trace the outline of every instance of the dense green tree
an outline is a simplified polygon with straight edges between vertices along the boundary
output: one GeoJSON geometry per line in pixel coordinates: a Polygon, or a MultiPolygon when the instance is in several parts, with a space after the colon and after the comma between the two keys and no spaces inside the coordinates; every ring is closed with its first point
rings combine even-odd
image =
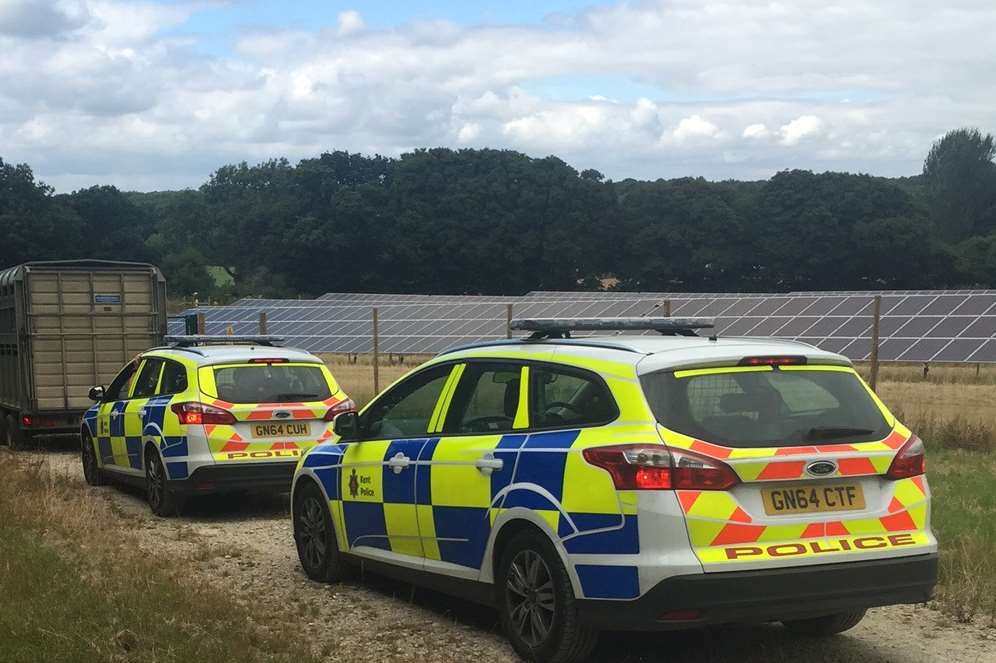
{"type": "Polygon", "coordinates": [[[959,129],[950,132],[933,144],[924,162],[923,175],[926,183],[932,218],[945,239],[959,240],[975,233],[983,233],[993,229],[996,224],[996,165],[992,162],[996,153],[996,142],[991,134],[983,134],[977,129],[959,129]]]}
{"type": "Polygon", "coordinates": [[[0,268],[32,260],[75,258],[85,255],[79,245],[82,225],[78,216],[55,198],[51,187],[35,180],[32,170],[27,164],[12,165],[0,159],[0,268]]]}

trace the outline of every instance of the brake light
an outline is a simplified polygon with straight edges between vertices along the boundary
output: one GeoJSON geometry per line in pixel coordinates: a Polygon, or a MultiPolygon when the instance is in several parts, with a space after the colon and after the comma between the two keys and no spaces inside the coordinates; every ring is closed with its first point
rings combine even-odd
{"type": "Polygon", "coordinates": [[[197,402],[172,404],[171,409],[177,416],[181,424],[190,425],[210,424],[215,425],[234,425],[237,421],[232,413],[223,409],[197,402]]]}
{"type": "Polygon", "coordinates": [[[338,403],[337,403],[330,408],[324,417],[324,421],[331,422],[338,415],[347,412],[355,412],[357,409],[354,401],[348,398],[338,403]]]}
{"type": "Polygon", "coordinates": [[[653,444],[641,444],[589,448],[582,451],[586,461],[609,472],[617,490],[726,490],[739,483],[739,478],[729,466],[720,461],[687,451],[653,444]]]}
{"type": "Polygon", "coordinates": [[[21,422],[24,427],[30,427],[34,424],[33,418],[29,415],[22,415],[21,422]]]}
{"type": "Polygon", "coordinates": [[[745,357],[737,363],[741,366],[762,366],[801,365],[808,363],[806,356],[756,356],[754,357],[745,357]]]}
{"type": "Polygon", "coordinates": [[[926,470],[925,445],[919,437],[913,435],[901,448],[892,462],[885,477],[896,480],[918,476],[924,474],[926,470]]]}
{"type": "Polygon", "coordinates": [[[254,358],[249,360],[249,363],[254,364],[267,364],[284,363],[288,363],[289,360],[286,358],[254,358]]]}

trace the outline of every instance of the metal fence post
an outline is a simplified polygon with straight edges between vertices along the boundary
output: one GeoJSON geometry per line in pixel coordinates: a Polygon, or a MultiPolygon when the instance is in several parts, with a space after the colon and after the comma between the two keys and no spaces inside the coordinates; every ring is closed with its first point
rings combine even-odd
{"type": "Polygon", "coordinates": [[[881,296],[877,294],[874,298],[872,334],[872,342],[870,360],[871,364],[870,373],[870,385],[873,390],[877,388],[877,384],[879,369],[879,338],[880,328],[881,296]]]}
{"type": "Polygon", "coordinates": [[[375,395],[379,393],[379,345],[378,310],[375,306],[372,310],[372,327],[373,359],[373,379],[375,395]]]}

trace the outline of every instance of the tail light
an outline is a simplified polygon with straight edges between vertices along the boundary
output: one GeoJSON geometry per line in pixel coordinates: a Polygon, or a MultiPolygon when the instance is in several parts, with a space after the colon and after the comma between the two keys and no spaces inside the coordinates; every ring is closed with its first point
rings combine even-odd
{"type": "Polygon", "coordinates": [[[924,474],[926,470],[925,445],[920,438],[914,435],[901,447],[885,476],[890,479],[901,479],[913,477],[924,474]]]}
{"type": "Polygon", "coordinates": [[[233,414],[227,410],[197,402],[176,403],[171,406],[172,411],[176,414],[181,424],[188,425],[210,424],[215,425],[234,425],[237,421],[233,414]]]}
{"type": "Polygon", "coordinates": [[[729,465],[695,453],[653,444],[643,445],[635,444],[591,448],[583,450],[585,461],[609,472],[617,489],[624,490],[726,490],[739,483],[739,478],[729,465]]]}
{"type": "Polygon", "coordinates": [[[324,421],[331,422],[338,415],[347,412],[355,412],[357,409],[354,401],[348,398],[332,406],[324,416],[324,421]]]}
{"type": "Polygon", "coordinates": [[[23,415],[21,418],[21,424],[25,427],[29,427],[33,426],[34,422],[32,416],[28,415],[23,415]]]}

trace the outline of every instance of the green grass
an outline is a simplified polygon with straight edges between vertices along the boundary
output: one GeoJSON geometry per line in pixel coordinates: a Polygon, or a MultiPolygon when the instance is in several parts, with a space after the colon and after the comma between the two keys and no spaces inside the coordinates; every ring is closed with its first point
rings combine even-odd
{"type": "Polygon", "coordinates": [[[142,553],[124,521],[104,507],[81,506],[97,502],[78,481],[53,477],[8,455],[0,461],[0,663],[131,661],[170,663],[229,661],[279,661],[307,663],[315,660],[293,635],[299,628],[289,614],[252,614],[230,595],[189,575],[190,565],[196,561],[142,553]]]}
{"type": "Polygon", "coordinates": [[[978,617],[996,627],[996,455],[974,453],[961,450],[932,449],[928,453],[928,479],[933,492],[932,509],[932,526],[940,542],[940,582],[936,596],[937,608],[959,621],[966,622],[978,617]]]}

